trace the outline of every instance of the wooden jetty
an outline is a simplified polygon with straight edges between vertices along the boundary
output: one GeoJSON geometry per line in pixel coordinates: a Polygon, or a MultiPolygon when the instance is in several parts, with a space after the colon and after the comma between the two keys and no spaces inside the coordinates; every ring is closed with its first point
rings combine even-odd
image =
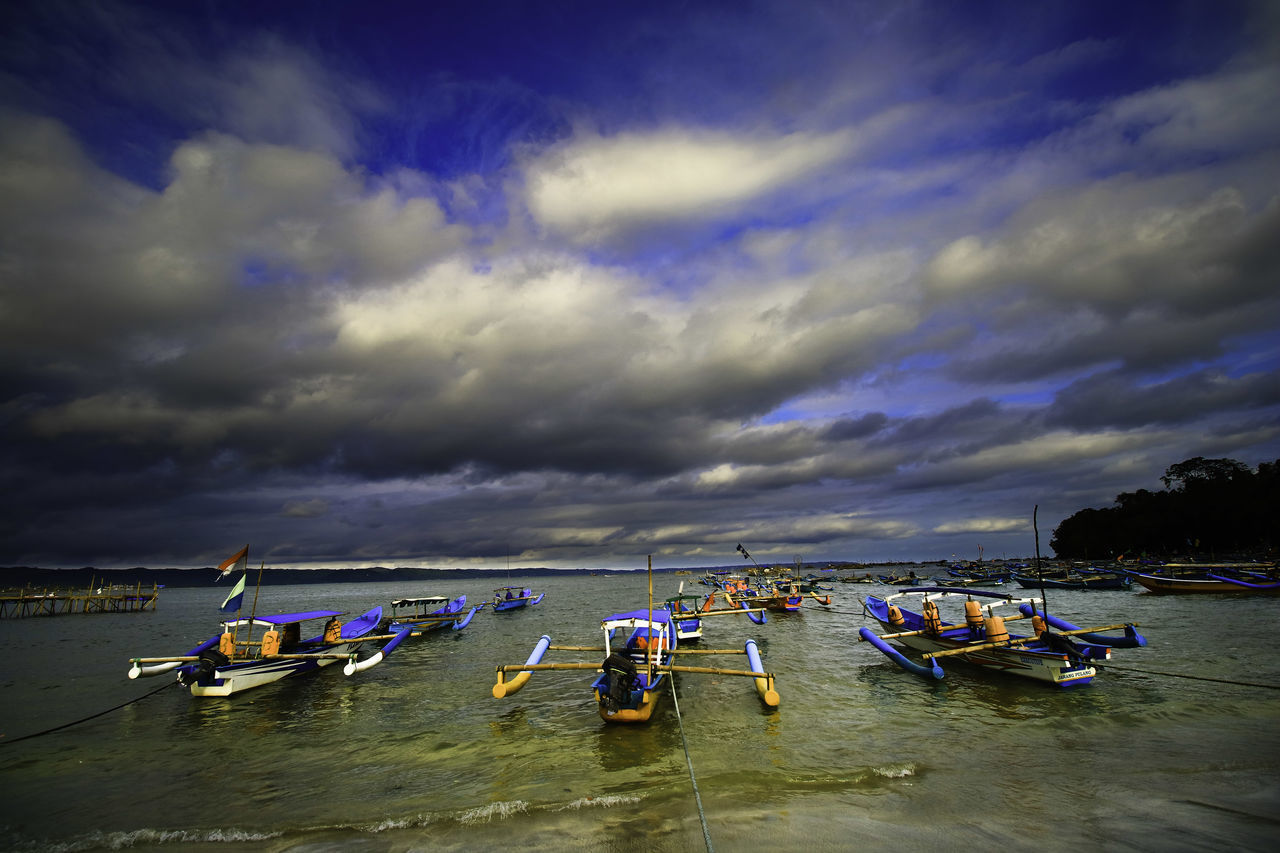
{"type": "Polygon", "coordinates": [[[0,593],[0,618],[20,618],[78,613],[115,613],[155,611],[160,587],[156,583],[147,591],[140,582],[136,586],[91,584],[86,591],[35,589],[6,590],[0,593]]]}

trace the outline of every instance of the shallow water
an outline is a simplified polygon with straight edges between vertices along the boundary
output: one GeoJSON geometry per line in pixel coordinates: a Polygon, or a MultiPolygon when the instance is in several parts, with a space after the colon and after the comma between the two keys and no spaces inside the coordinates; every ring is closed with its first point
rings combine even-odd
{"type": "MultiPolygon", "coordinates": [[[[504,614],[482,611],[463,632],[437,632],[406,643],[382,665],[347,679],[337,666],[224,699],[194,699],[163,676],[131,682],[125,676],[130,656],[181,653],[215,631],[223,587],[164,590],[155,613],[74,615],[0,622],[1,731],[6,741],[83,718],[158,690],[154,695],[61,731],[3,746],[0,846],[8,850],[476,850],[516,844],[528,850],[706,850],[708,838],[720,850],[900,850],[995,844],[1005,850],[1271,850],[1280,826],[1280,690],[1154,674],[1160,672],[1280,686],[1280,663],[1273,654],[1280,599],[1155,596],[1139,592],[1049,591],[1050,611],[1083,626],[1139,621],[1150,647],[1116,651],[1114,663],[1090,686],[1070,692],[948,665],[944,682],[926,682],[901,670],[858,639],[861,595],[895,591],[878,585],[835,584],[835,607],[827,612],[809,600],[799,615],[774,615],[761,627],[736,616],[707,624],[704,646],[736,649],[753,636],[777,682],[783,705],[772,712],[761,705],[748,678],[679,675],[674,704],[668,695],[647,726],[609,726],[596,716],[587,672],[539,673],[514,697],[492,699],[495,664],[520,664],[544,632],[560,645],[596,645],[600,616],[645,605],[646,576],[529,578],[547,597],[535,607],[504,614]],[[707,826],[705,835],[687,763],[691,762],[707,826]]],[[[262,611],[329,607],[355,612],[405,596],[466,593],[475,604],[508,578],[427,589],[388,583],[263,588],[262,611]]],[[[654,597],[673,595],[678,577],[658,575],[654,597]]],[[[595,660],[589,653],[552,652],[547,660],[595,660]]]]}

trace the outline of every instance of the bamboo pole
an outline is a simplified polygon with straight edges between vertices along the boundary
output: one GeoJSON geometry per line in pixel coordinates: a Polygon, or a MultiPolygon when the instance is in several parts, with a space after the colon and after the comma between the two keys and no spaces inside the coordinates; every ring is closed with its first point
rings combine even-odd
{"type": "Polygon", "coordinates": [[[281,653],[261,656],[263,660],[276,659],[345,659],[350,657],[355,653],[354,652],[334,653],[281,653]]]}
{"type": "MultiPolygon", "coordinates": [[[[925,654],[921,657],[928,659],[962,654],[969,652],[1001,647],[1010,648],[1038,641],[1038,635],[1004,641],[979,644],[925,654]]],[[[1054,636],[1070,636],[1114,630],[1124,629],[1130,624],[1137,627],[1139,623],[1120,623],[1112,625],[1055,632],[1054,636]]]]}
{"type": "Polygon", "coordinates": [[[696,667],[677,665],[660,665],[655,668],[662,671],[739,676],[747,676],[759,678],[774,678],[773,673],[735,670],[707,667],[696,667]]]}
{"type": "Polygon", "coordinates": [[[497,665],[496,671],[502,673],[513,671],[536,671],[559,670],[601,670],[601,664],[584,662],[565,662],[561,663],[497,665]]]}
{"type": "MultiPolygon", "coordinates": [[[[252,640],[253,624],[256,613],[256,606],[260,589],[262,575],[265,564],[264,559],[260,564],[260,569],[255,588],[255,594],[252,606],[248,628],[249,632],[248,636],[250,641],[252,640]]],[[[237,620],[236,631],[238,632],[239,615],[240,611],[238,609],[237,614],[237,620]]]]}

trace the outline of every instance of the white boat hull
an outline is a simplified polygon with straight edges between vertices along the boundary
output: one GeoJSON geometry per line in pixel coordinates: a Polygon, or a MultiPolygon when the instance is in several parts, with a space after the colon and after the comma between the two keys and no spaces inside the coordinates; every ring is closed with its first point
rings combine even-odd
{"type": "MultiPolygon", "coordinates": [[[[189,685],[191,695],[199,697],[223,697],[271,683],[301,672],[305,672],[337,662],[341,657],[299,660],[295,659],[278,659],[236,664],[215,671],[209,684],[193,683],[189,685]]],[[[360,642],[352,642],[316,650],[324,653],[344,656],[354,652],[359,646],[360,642]]]]}
{"type": "MultiPolygon", "coordinates": [[[[1044,653],[1015,648],[1000,648],[968,652],[957,656],[966,662],[986,668],[1065,687],[1079,686],[1090,683],[1097,673],[1095,667],[1073,663],[1066,655],[1048,652],[1044,653]]],[[[955,644],[943,644],[930,641],[926,638],[911,637],[892,640],[894,643],[922,653],[930,653],[956,648],[955,644]]]]}

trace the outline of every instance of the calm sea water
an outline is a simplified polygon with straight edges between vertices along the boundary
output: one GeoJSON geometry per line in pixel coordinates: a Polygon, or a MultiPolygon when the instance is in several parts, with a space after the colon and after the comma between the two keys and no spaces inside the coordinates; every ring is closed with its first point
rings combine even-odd
{"type": "MultiPolygon", "coordinates": [[[[902,671],[858,639],[861,595],[894,591],[877,585],[835,584],[833,611],[814,606],[759,627],[737,617],[708,624],[704,646],[735,649],[754,637],[778,682],[782,707],[766,711],[746,678],[684,674],[677,683],[679,718],[669,695],[648,726],[608,726],[595,714],[587,672],[540,673],[514,698],[492,699],[495,664],[521,664],[543,632],[562,645],[596,645],[600,616],[645,605],[647,579],[639,574],[527,580],[547,595],[541,605],[508,614],[480,613],[467,629],[408,641],[385,664],[347,679],[338,666],[225,699],[194,699],[175,686],[71,728],[0,747],[0,848],[7,850],[409,851],[486,849],[653,851],[721,851],[997,849],[1047,851],[1089,849],[1172,851],[1272,850],[1280,833],[1280,690],[1152,673],[1156,671],[1280,686],[1280,598],[1159,597],[1137,592],[1049,591],[1050,611],[1081,625],[1140,622],[1150,647],[1116,652],[1114,666],[1088,687],[1072,693],[950,666],[946,680],[931,684],[902,671]],[[691,761],[707,827],[705,836],[687,762],[691,761]]],[[[65,616],[0,622],[0,729],[6,741],[88,716],[162,688],[171,677],[128,681],[129,657],[180,653],[214,633],[225,586],[163,590],[156,613],[65,616]]],[[[508,578],[437,588],[380,583],[263,588],[260,612],[325,607],[358,612],[401,596],[465,593],[476,603],[508,578]]],[[[674,595],[679,576],[657,575],[654,597],[674,595]]],[[[554,660],[594,660],[592,655],[560,652],[554,660]]]]}

